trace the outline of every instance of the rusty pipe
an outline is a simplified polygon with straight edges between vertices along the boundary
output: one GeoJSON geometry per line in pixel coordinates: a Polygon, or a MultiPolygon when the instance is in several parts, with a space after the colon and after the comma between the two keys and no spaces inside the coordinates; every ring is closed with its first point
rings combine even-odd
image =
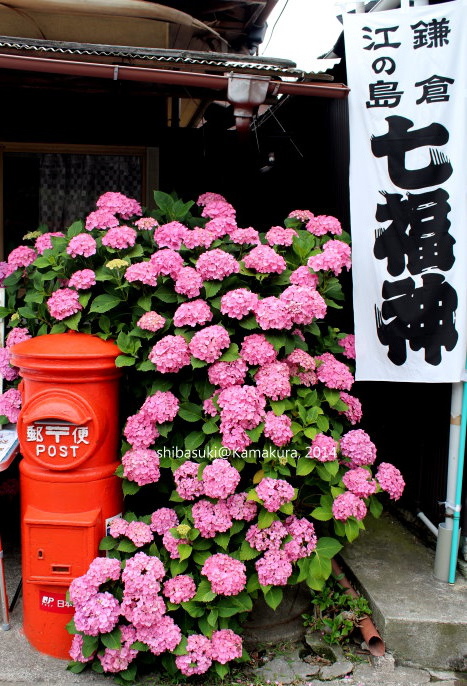
{"type": "MultiPolygon", "coordinates": [[[[368,646],[370,654],[377,656],[381,656],[385,654],[385,645],[370,617],[365,616],[358,625],[362,634],[362,636],[368,646]]],[[[359,598],[359,595],[351,585],[347,578],[346,578],[342,569],[334,559],[332,561],[332,569],[337,578],[338,577],[337,581],[344,590],[345,593],[355,598],[359,598]]]]}
{"type": "MultiPolygon", "coordinates": [[[[124,65],[116,65],[104,63],[34,57],[20,55],[0,54],[0,68],[16,70],[50,73],[131,81],[204,88],[217,91],[228,91],[229,75],[215,75],[200,73],[147,68],[124,65]]],[[[270,81],[268,87],[268,95],[300,95],[333,98],[346,98],[350,89],[343,84],[321,84],[314,83],[270,81]]]]}

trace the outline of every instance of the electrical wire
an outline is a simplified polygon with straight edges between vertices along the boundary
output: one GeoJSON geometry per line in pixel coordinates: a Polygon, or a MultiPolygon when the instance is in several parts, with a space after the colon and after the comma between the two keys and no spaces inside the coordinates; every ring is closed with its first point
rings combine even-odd
{"type": "Polygon", "coordinates": [[[271,31],[268,41],[265,47],[264,47],[262,51],[263,55],[264,53],[267,49],[271,41],[272,37],[277,25],[283,14],[287,6],[288,6],[289,0],[286,0],[285,3],[276,20],[271,31]]]}

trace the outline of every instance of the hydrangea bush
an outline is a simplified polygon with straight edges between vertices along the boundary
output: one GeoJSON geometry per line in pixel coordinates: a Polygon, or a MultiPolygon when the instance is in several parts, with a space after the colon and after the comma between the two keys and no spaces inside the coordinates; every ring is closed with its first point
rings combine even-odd
{"type": "Polygon", "coordinates": [[[90,664],[95,671],[117,674],[121,683],[134,681],[138,668],[155,669],[159,660],[170,674],[199,675],[213,668],[223,678],[232,660],[246,659],[241,637],[242,625],[261,594],[271,608],[278,608],[287,585],[302,583],[319,592],[331,572],[331,560],[345,541],[357,538],[369,509],[377,517],[382,509],[376,495],[385,490],[393,500],[400,497],[404,484],[399,471],[387,462],[375,468],[376,448],[365,431],[354,427],[362,418],[361,404],[351,393],[354,338],[325,323],[327,308],[340,308],[343,297],[338,275],[351,264],[349,238],[336,218],[294,210],[283,223],[264,232],[237,226],[235,209],[220,194],[206,193],[193,204],[156,191],[157,210],[144,214],[138,202],[110,191],[99,198],[96,211],[62,232],[35,231],[0,264],[0,280],[6,291],[6,305],[0,313],[10,329],[0,353],[0,371],[10,387],[0,398],[2,420],[16,422],[22,401],[16,386],[19,371],[9,364],[11,346],[32,336],[74,330],[115,340],[121,352],[115,363],[124,370],[121,479],[130,511],[114,520],[100,547],[106,556],[95,558],[86,574],[72,582],[69,593],[75,608],[70,668],[77,673],[90,664]]]}

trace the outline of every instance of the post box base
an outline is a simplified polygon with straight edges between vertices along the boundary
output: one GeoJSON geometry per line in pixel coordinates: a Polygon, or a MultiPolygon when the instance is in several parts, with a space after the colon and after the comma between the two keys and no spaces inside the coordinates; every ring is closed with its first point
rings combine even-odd
{"type": "Polygon", "coordinates": [[[36,650],[47,655],[64,660],[71,660],[69,653],[73,636],[66,631],[66,625],[73,617],[73,608],[67,600],[67,587],[38,583],[25,582],[23,587],[24,609],[23,631],[28,641],[36,650]]]}

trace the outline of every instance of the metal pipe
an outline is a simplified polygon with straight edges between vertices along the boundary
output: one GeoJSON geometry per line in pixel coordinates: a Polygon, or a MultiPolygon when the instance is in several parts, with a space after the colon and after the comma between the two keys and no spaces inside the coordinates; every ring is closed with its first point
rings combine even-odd
{"type": "Polygon", "coordinates": [[[419,512],[418,511],[417,516],[437,538],[438,535],[438,530],[436,526],[429,520],[423,512],[419,512]]]}
{"type": "Polygon", "coordinates": [[[453,517],[451,547],[449,569],[449,583],[453,584],[455,582],[459,543],[459,530],[462,492],[465,449],[465,445],[467,429],[467,383],[463,382],[462,408],[459,441],[459,449],[457,465],[456,482],[456,486],[453,507],[453,517]]]}
{"type": "Polygon", "coordinates": [[[2,620],[2,629],[5,631],[10,629],[9,612],[9,606],[6,586],[4,565],[3,558],[3,552],[2,543],[0,537],[0,597],[2,620]]]}
{"type": "MultiPolygon", "coordinates": [[[[363,638],[368,646],[369,652],[375,656],[381,656],[385,654],[385,645],[370,617],[366,616],[359,622],[359,627],[363,638]]],[[[343,570],[336,561],[332,558],[332,569],[337,578],[338,583],[345,589],[345,593],[355,598],[359,598],[359,595],[354,589],[344,574],[343,570]]]]}
{"type": "MultiPolygon", "coordinates": [[[[63,74],[87,77],[106,78],[110,79],[204,88],[217,91],[227,91],[229,79],[229,75],[214,75],[201,73],[155,69],[140,67],[102,63],[34,57],[19,55],[1,54],[0,59],[0,68],[16,70],[63,74]]],[[[268,88],[268,95],[300,95],[333,98],[346,98],[350,90],[346,85],[338,83],[333,85],[317,83],[270,81],[268,88]]]]}

